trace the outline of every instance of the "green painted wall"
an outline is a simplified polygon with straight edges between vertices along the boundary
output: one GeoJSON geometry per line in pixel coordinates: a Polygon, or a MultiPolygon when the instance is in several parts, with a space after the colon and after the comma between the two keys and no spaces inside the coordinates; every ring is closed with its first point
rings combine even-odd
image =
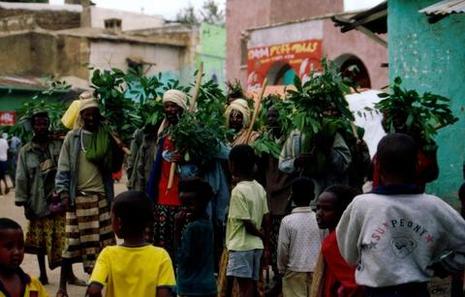
{"type": "Polygon", "coordinates": [[[459,14],[451,15],[435,24],[429,24],[427,16],[417,12],[422,8],[438,2],[438,0],[388,0],[388,28],[390,81],[397,76],[402,77],[405,87],[415,89],[421,92],[430,91],[447,97],[452,100],[452,108],[455,114],[460,120],[454,125],[440,130],[437,139],[439,147],[438,157],[440,168],[440,178],[428,187],[429,192],[436,194],[452,204],[457,205],[457,191],[463,180],[462,171],[462,165],[465,158],[465,119],[464,115],[465,97],[465,14],[459,14]]]}
{"type": "Polygon", "coordinates": [[[20,108],[24,103],[28,101],[38,93],[38,91],[28,91],[14,90],[10,90],[0,89],[0,111],[14,111],[20,108]]]}
{"type": "Polygon", "coordinates": [[[204,65],[204,70],[206,74],[206,78],[209,79],[215,76],[221,88],[225,89],[225,67],[226,45],[226,32],[225,28],[221,26],[202,23],[199,28],[200,41],[197,52],[196,65],[199,65],[200,61],[203,61],[204,65]]]}

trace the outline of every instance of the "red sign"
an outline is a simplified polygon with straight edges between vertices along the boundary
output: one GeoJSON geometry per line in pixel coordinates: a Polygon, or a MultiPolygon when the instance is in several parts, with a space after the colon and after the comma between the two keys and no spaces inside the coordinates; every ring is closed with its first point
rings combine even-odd
{"type": "MultiPolygon", "coordinates": [[[[320,69],[320,62],[322,58],[322,41],[318,39],[312,39],[303,41],[253,48],[248,49],[248,61],[247,65],[248,71],[248,89],[252,88],[260,87],[263,81],[270,71],[280,72],[278,70],[288,64],[296,73],[304,81],[311,71],[320,69]]],[[[275,82],[269,80],[269,84],[274,84],[275,82]]]]}
{"type": "Polygon", "coordinates": [[[16,112],[14,111],[0,111],[0,126],[12,126],[16,124],[16,112]]]}

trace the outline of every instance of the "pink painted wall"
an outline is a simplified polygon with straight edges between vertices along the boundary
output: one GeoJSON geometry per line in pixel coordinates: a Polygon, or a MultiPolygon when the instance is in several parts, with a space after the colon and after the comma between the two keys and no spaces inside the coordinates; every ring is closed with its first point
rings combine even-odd
{"type": "MultiPolygon", "coordinates": [[[[239,79],[245,88],[247,76],[246,64],[241,67],[241,33],[251,28],[317,16],[332,13],[343,12],[343,0],[316,0],[312,1],[290,0],[262,0],[258,1],[236,0],[227,0],[226,9],[227,48],[226,53],[226,80],[232,80],[239,79]]],[[[388,69],[380,67],[381,63],[388,63],[387,49],[370,39],[362,33],[354,31],[342,34],[329,18],[324,23],[323,52],[332,60],[344,54],[353,54],[363,61],[369,73],[372,88],[380,88],[388,84],[388,69]]]]}
{"type": "Polygon", "coordinates": [[[226,27],[227,31],[226,54],[226,76],[227,80],[240,79],[245,85],[246,79],[246,66],[241,68],[241,33],[247,29],[282,22],[286,22],[333,12],[341,12],[343,9],[343,0],[314,0],[310,1],[294,0],[259,0],[254,1],[246,0],[226,0],[226,27]]]}
{"type": "Polygon", "coordinates": [[[324,21],[323,29],[324,33],[323,44],[323,53],[331,60],[333,60],[344,54],[349,54],[357,56],[364,64],[368,71],[373,89],[380,89],[388,84],[388,68],[380,66],[383,63],[388,63],[388,49],[372,40],[363,33],[353,30],[346,33],[341,33],[339,28],[335,27],[333,22],[329,19],[324,21]]]}
{"type": "Polygon", "coordinates": [[[241,71],[241,33],[250,28],[269,24],[270,16],[271,0],[249,1],[251,0],[226,0],[226,28],[227,32],[226,51],[226,79],[229,81],[240,79],[244,84],[246,80],[246,67],[241,71]]]}

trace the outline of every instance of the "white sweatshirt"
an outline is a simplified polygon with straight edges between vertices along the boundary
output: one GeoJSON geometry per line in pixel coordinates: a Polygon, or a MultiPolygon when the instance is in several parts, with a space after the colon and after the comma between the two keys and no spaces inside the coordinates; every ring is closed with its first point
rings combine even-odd
{"type": "Polygon", "coordinates": [[[347,262],[357,266],[356,279],[357,284],[372,287],[383,287],[415,282],[428,282],[434,272],[428,268],[433,262],[440,262],[445,268],[462,269],[465,265],[465,222],[458,212],[438,197],[425,194],[408,194],[392,195],[364,194],[355,198],[345,211],[337,227],[336,232],[340,252],[347,262]]]}

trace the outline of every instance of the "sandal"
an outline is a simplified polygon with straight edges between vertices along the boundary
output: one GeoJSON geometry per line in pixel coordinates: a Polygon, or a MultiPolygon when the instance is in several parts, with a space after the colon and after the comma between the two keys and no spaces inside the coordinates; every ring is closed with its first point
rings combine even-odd
{"type": "Polygon", "coordinates": [[[56,297],[69,297],[66,291],[66,290],[60,288],[60,290],[59,288],[56,294],[56,297]]]}

